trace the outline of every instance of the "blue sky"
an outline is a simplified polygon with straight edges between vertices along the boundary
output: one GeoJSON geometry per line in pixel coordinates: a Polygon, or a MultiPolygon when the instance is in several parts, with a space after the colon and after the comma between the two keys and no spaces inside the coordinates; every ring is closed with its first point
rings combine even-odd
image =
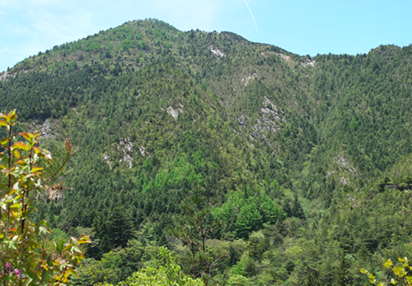
{"type": "Polygon", "coordinates": [[[118,26],[127,21],[136,19],[155,18],[162,20],[184,31],[195,29],[210,31],[232,31],[251,41],[272,44],[301,55],[311,55],[331,53],[338,54],[352,54],[365,53],[381,44],[392,44],[403,46],[412,44],[412,0],[373,1],[365,0],[312,0],[181,0],[118,0],[114,1],[96,0],[0,0],[0,72],[29,56],[66,42],[70,42],[109,28],[118,26]],[[255,23],[250,12],[254,14],[255,23]]]}

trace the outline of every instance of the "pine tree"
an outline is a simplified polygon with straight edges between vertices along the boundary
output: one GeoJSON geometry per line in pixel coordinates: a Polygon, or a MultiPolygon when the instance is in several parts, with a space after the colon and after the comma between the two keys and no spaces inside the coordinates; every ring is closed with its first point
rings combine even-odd
{"type": "Polygon", "coordinates": [[[305,219],[305,215],[298,199],[298,196],[296,195],[295,194],[294,199],[293,206],[291,211],[292,215],[293,216],[301,219],[305,219]]]}
{"type": "Polygon", "coordinates": [[[229,250],[229,265],[232,266],[236,264],[240,259],[240,255],[232,245],[230,245],[229,250]]]}
{"type": "Polygon", "coordinates": [[[341,259],[340,264],[337,270],[334,283],[334,286],[345,286],[352,285],[352,278],[349,271],[349,263],[344,253],[341,255],[341,259]]]}
{"type": "Polygon", "coordinates": [[[134,237],[134,229],[133,220],[129,213],[122,207],[115,207],[111,213],[107,222],[107,226],[109,233],[109,237],[112,245],[115,247],[121,246],[122,248],[126,247],[128,240],[134,237]]]}
{"type": "Polygon", "coordinates": [[[175,215],[173,219],[173,227],[170,231],[170,233],[173,237],[177,238],[183,242],[183,244],[188,246],[192,254],[192,260],[191,271],[195,278],[201,277],[207,286],[210,275],[210,270],[214,263],[210,255],[206,250],[205,243],[206,239],[210,237],[210,233],[214,231],[214,228],[218,228],[222,226],[222,222],[218,220],[207,221],[210,218],[211,208],[204,202],[205,198],[199,192],[197,188],[193,192],[182,201],[180,205],[181,211],[181,215],[175,215]]]}
{"type": "Polygon", "coordinates": [[[292,210],[290,206],[290,202],[289,199],[285,199],[283,205],[283,211],[285,212],[287,217],[292,217],[292,210]]]}
{"type": "Polygon", "coordinates": [[[255,202],[250,202],[243,206],[240,211],[236,223],[235,222],[237,236],[241,238],[247,238],[252,231],[260,230],[263,222],[263,218],[256,206],[255,202]]]}
{"type": "Polygon", "coordinates": [[[236,228],[236,235],[240,238],[247,238],[252,231],[252,226],[250,225],[250,221],[248,220],[247,215],[243,212],[239,213],[239,214],[235,224],[236,228]]]}
{"type": "Polygon", "coordinates": [[[317,286],[319,285],[317,279],[315,279],[312,274],[313,273],[310,273],[306,275],[305,286],[317,286]]]}

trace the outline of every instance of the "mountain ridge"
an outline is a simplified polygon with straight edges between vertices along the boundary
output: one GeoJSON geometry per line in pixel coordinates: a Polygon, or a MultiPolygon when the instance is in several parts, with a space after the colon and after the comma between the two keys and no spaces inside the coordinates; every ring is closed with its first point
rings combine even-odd
{"type": "MultiPolygon", "coordinates": [[[[137,240],[146,248],[155,243],[177,249],[184,272],[190,268],[183,246],[172,240],[163,229],[171,226],[173,214],[180,212],[179,202],[194,189],[198,189],[212,207],[212,215],[226,224],[211,236],[211,243],[242,248],[215,268],[216,277],[242,275],[253,284],[302,285],[310,272],[323,285],[332,285],[343,252],[353,258],[348,266],[355,286],[366,281],[359,274],[359,268],[382,265],[378,258],[410,255],[410,193],[407,189],[412,182],[408,176],[411,152],[411,88],[409,75],[412,70],[412,47],[380,46],[363,55],[319,55],[312,57],[295,55],[275,46],[250,42],[231,32],[180,31],[159,20],[130,21],[119,27],[104,31],[76,42],[61,45],[19,63],[8,72],[15,74],[0,82],[0,112],[16,108],[22,123],[17,127],[44,130],[43,144],[53,150],[68,136],[79,149],[69,164],[73,170],[63,180],[69,188],[62,199],[54,202],[38,202],[37,220],[48,217],[54,225],[70,234],[91,230],[94,243],[88,251],[90,259],[99,259],[118,246],[108,224],[121,207],[139,235],[137,240]],[[253,254],[254,243],[266,246],[261,254],[253,254]]],[[[132,269],[124,261],[117,266],[130,276],[132,269]]],[[[110,283],[126,279],[119,276],[110,283]]]]}

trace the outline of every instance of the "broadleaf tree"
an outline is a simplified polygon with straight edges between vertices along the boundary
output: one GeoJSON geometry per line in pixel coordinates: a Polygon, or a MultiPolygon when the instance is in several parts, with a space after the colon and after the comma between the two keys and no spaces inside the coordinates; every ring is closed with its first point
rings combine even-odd
{"type": "Polygon", "coordinates": [[[72,237],[65,243],[53,241],[50,237],[51,229],[46,221],[41,221],[36,225],[32,220],[30,214],[35,211],[34,202],[35,198],[50,198],[63,189],[61,183],[55,184],[56,179],[62,174],[65,165],[73,152],[69,139],[65,141],[66,155],[63,161],[56,165],[53,161],[52,155],[46,150],[39,147],[40,133],[14,132],[17,116],[14,109],[7,114],[0,113],[0,127],[6,127],[6,136],[0,140],[0,254],[0,283],[5,286],[10,285],[67,285],[69,276],[76,274],[76,267],[84,257],[81,245],[90,242],[87,236],[82,236],[78,239],[72,237]]]}

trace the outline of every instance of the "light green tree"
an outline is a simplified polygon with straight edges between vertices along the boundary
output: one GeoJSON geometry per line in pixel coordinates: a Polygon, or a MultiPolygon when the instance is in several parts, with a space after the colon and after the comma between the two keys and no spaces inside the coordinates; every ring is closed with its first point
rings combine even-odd
{"type": "MultiPolygon", "coordinates": [[[[412,268],[407,257],[402,258],[398,257],[399,262],[396,266],[389,258],[385,263],[384,266],[389,269],[394,273],[395,277],[390,279],[389,283],[393,285],[404,285],[408,286],[412,285],[412,273],[411,275],[412,268]]],[[[360,273],[366,274],[370,283],[374,285],[380,286],[384,286],[388,285],[385,282],[379,281],[376,279],[375,275],[367,270],[362,268],[360,273]]]]}
{"type": "Polygon", "coordinates": [[[246,286],[251,284],[249,284],[249,280],[248,278],[241,275],[235,274],[236,275],[232,275],[228,281],[228,285],[233,286],[246,286]]]}
{"type": "MultiPolygon", "coordinates": [[[[204,286],[203,280],[198,279],[194,279],[189,276],[185,275],[182,271],[180,266],[176,262],[176,256],[170,251],[164,247],[159,248],[161,260],[155,261],[154,267],[150,266],[136,272],[130,277],[125,281],[118,284],[117,286],[161,286],[165,285],[172,286],[204,286]]],[[[103,284],[107,286],[111,286],[113,285],[107,284],[103,284]]]]}
{"type": "Polygon", "coordinates": [[[257,208],[255,202],[249,201],[242,207],[239,213],[237,220],[235,224],[236,228],[236,235],[240,238],[247,238],[252,231],[256,231],[260,229],[263,221],[258,209],[257,208]]]}

